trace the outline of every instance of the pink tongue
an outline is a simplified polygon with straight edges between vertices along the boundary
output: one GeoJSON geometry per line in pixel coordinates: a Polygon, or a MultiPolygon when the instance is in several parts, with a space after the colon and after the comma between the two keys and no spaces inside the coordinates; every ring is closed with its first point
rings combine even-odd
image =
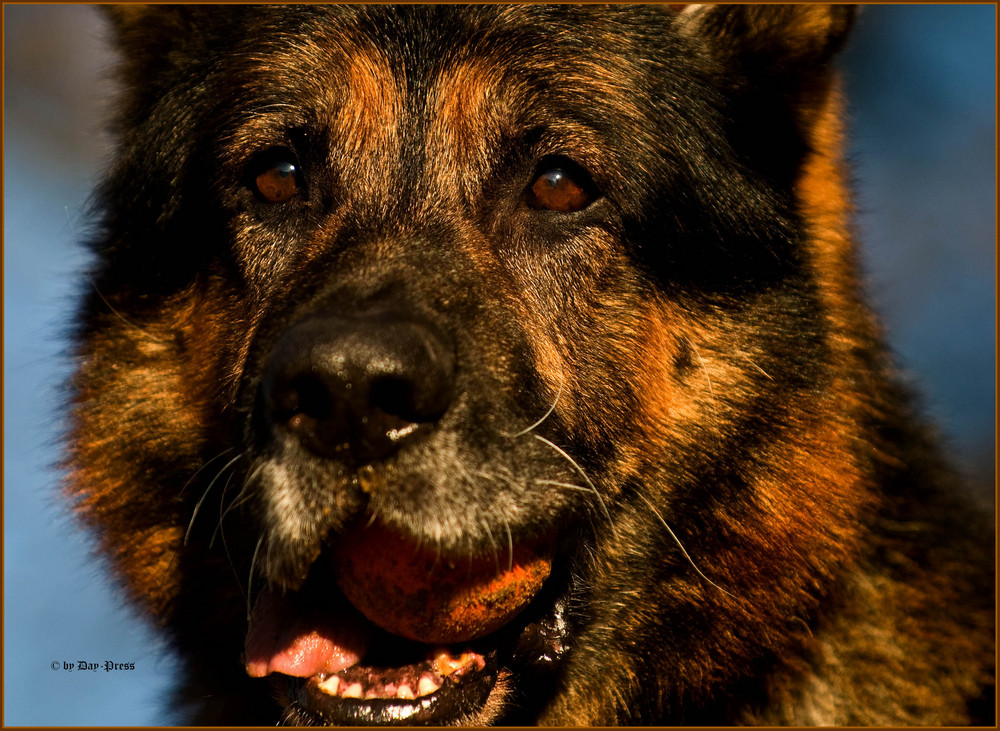
{"type": "Polygon", "coordinates": [[[253,610],[246,639],[246,671],[252,677],[262,677],[274,672],[297,677],[308,677],[321,673],[332,673],[356,665],[366,650],[368,634],[363,620],[348,606],[329,609],[306,605],[295,597],[282,596],[265,588],[258,598],[253,610]]]}

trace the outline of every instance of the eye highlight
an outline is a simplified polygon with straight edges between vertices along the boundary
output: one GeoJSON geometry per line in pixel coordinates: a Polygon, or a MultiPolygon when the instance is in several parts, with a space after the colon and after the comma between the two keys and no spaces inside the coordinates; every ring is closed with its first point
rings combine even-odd
{"type": "Polygon", "coordinates": [[[249,176],[249,186],[266,201],[272,203],[286,203],[300,193],[300,169],[295,157],[289,150],[277,149],[262,154],[252,163],[249,176]]]}
{"type": "Polygon", "coordinates": [[[569,159],[554,159],[539,168],[539,172],[525,193],[525,202],[530,208],[538,210],[548,210],[565,213],[580,211],[590,205],[599,195],[587,172],[569,159]]]}

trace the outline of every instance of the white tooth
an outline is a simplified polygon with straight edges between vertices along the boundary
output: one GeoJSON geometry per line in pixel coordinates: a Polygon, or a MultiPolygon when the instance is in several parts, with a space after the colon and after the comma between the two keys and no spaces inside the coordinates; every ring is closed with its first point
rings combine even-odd
{"type": "Polygon", "coordinates": [[[417,692],[418,698],[433,693],[441,687],[430,675],[425,673],[419,679],[417,692]]]}
{"type": "Polygon", "coordinates": [[[440,675],[445,676],[449,675],[462,665],[461,659],[456,659],[445,650],[443,650],[435,655],[432,661],[432,668],[440,675]]]}
{"type": "Polygon", "coordinates": [[[332,695],[337,695],[340,682],[340,677],[333,675],[328,678],[319,684],[319,688],[325,693],[332,695]]]}
{"type": "Polygon", "coordinates": [[[402,699],[414,699],[415,695],[409,685],[404,684],[399,687],[396,692],[396,697],[402,699]]]}
{"type": "Polygon", "coordinates": [[[363,688],[360,682],[355,682],[344,689],[340,695],[346,698],[354,698],[359,699],[363,697],[363,688]]]}

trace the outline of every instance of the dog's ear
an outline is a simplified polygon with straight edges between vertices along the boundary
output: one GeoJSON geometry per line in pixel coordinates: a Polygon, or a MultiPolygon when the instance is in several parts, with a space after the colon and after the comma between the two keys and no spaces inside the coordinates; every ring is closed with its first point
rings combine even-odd
{"type": "Polygon", "coordinates": [[[205,36],[213,21],[213,14],[200,5],[149,5],[129,3],[101,6],[102,12],[110,22],[114,35],[114,40],[124,59],[123,71],[126,83],[131,87],[152,85],[161,72],[175,66],[178,58],[205,36]]]}
{"type": "Polygon", "coordinates": [[[841,47],[849,32],[856,14],[856,7],[848,5],[795,4],[748,4],[744,5],[697,5],[675,6],[677,27],[682,33],[699,37],[726,67],[738,67],[750,76],[794,83],[801,83],[814,76],[822,74],[826,64],[841,47]]]}
{"type": "Polygon", "coordinates": [[[111,24],[118,45],[125,54],[131,58],[147,56],[152,57],[174,45],[182,44],[195,25],[194,15],[198,13],[197,6],[173,5],[150,5],[129,3],[100,6],[102,12],[111,24]]]}
{"type": "Polygon", "coordinates": [[[835,139],[840,105],[839,83],[830,61],[845,42],[856,15],[856,8],[847,5],[785,4],[707,5],[673,6],[675,29],[707,52],[715,82],[729,93],[729,118],[736,120],[730,138],[756,166],[778,180],[792,180],[807,152],[835,139]]]}

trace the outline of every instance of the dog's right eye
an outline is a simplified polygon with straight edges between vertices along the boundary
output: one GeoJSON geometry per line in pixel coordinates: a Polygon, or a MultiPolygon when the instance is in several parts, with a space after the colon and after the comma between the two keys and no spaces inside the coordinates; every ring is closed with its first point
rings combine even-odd
{"type": "Polygon", "coordinates": [[[300,189],[299,178],[299,166],[294,156],[290,152],[279,150],[265,154],[252,165],[251,173],[252,187],[265,200],[271,203],[284,203],[294,198],[300,189]]]}

